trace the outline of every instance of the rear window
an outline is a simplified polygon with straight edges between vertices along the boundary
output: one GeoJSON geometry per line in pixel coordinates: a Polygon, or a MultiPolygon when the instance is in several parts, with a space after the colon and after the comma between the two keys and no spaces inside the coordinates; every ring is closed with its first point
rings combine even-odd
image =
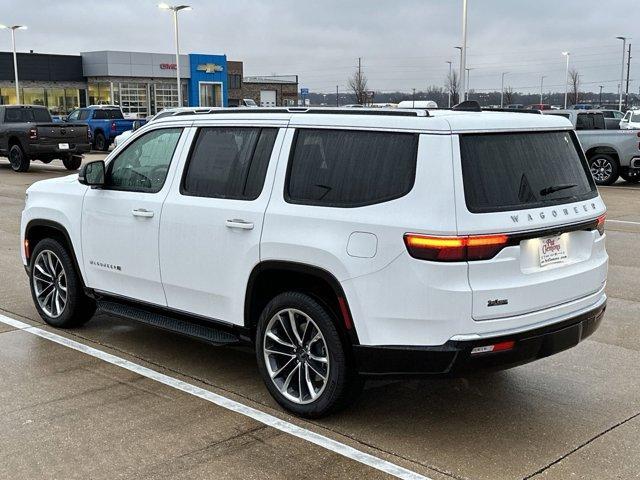
{"type": "Polygon", "coordinates": [[[531,132],[527,133],[472,134],[460,135],[460,145],[465,197],[468,210],[474,213],[482,213],[524,209],[555,205],[589,199],[598,195],[588,167],[579,152],[577,142],[571,132],[531,132]]]}
{"type": "Polygon", "coordinates": [[[582,113],[577,115],[576,130],[593,130],[606,129],[604,118],[603,114],[596,114],[582,113]]]}
{"type": "Polygon", "coordinates": [[[124,119],[122,112],[118,109],[95,109],[93,117],[95,119],[124,119]]]}
{"type": "Polygon", "coordinates": [[[46,108],[7,108],[5,114],[5,121],[8,122],[18,123],[25,122],[33,122],[48,123],[52,122],[51,116],[49,112],[46,108]]]}
{"type": "Polygon", "coordinates": [[[412,189],[415,178],[418,138],[418,134],[388,132],[300,129],[297,133],[292,154],[290,159],[288,180],[285,197],[288,202],[322,206],[343,207],[357,207],[387,201],[404,196],[412,189]]]}

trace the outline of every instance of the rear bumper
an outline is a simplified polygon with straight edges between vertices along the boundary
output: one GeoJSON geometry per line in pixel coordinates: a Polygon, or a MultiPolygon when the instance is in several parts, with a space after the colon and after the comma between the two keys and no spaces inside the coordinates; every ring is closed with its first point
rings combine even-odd
{"type": "Polygon", "coordinates": [[[606,307],[606,301],[597,307],[589,311],[555,324],[514,334],[469,341],[450,341],[441,346],[431,347],[397,346],[354,346],[355,359],[359,374],[373,376],[410,376],[417,375],[456,376],[479,370],[499,370],[523,364],[558,353],[574,346],[592,334],[600,326],[606,307]],[[503,352],[471,354],[473,348],[507,341],[515,341],[514,349],[503,352]]]}
{"type": "Polygon", "coordinates": [[[33,144],[26,148],[26,154],[34,158],[49,157],[58,158],[61,156],[68,154],[80,154],[89,152],[91,148],[90,143],[69,143],[69,149],[60,149],[58,143],[54,144],[33,144]]]}

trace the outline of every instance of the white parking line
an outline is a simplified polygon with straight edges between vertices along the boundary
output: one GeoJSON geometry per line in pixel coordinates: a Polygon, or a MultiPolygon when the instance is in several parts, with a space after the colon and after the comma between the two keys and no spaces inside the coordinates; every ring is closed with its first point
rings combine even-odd
{"type": "Polygon", "coordinates": [[[640,222],[628,221],[619,220],[607,219],[606,222],[609,223],[632,224],[630,225],[640,225],[640,222]]]}
{"type": "Polygon", "coordinates": [[[340,442],[301,427],[218,394],[119,357],[105,352],[56,334],[0,314],[0,322],[94,357],[158,382],[215,404],[229,410],[253,419],[261,423],[309,442],[353,460],[401,479],[422,480],[432,480],[427,477],[367,453],[361,451],[340,442]]]}

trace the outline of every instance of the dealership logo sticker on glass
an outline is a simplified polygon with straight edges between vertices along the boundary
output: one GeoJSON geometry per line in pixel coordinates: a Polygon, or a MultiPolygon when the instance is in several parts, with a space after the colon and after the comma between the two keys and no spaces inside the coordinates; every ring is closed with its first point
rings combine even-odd
{"type": "Polygon", "coordinates": [[[199,71],[202,71],[206,73],[212,73],[221,72],[225,69],[220,65],[212,63],[207,63],[205,64],[201,64],[197,65],[196,69],[199,71]]]}

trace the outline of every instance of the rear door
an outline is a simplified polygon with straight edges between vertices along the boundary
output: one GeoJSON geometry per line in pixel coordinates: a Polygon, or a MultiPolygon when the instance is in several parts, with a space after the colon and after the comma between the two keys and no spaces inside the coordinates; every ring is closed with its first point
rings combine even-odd
{"type": "Polygon", "coordinates": [[[284,133],[277,122],[262,122],[210,123],[197,128],[189,157],[164,204],[160,229],[160,262],[163,283],[168,307],[225,322],[242,324],[244,320],[244,295],[249,275],[253,268],[260,260],[260,242],[265,211],[270,197],[276,164],[284,133]]]}
{"type": "Polygon", "coordinates": [[[508,234],[507,246],[490,260],[469,261],[469,282],[472,290],[474,319],[483,320],[520,315],[573,301],[596,293],[605,286],[607,257],[604,248],[604,238],[596,229],[596,219],[605,212],[573,131],[459,134],[459,143],[454,141],[454,149],[459,148],[460,162],[455,162],[458,201],[456,206],[459,235],[508,234]]]}

